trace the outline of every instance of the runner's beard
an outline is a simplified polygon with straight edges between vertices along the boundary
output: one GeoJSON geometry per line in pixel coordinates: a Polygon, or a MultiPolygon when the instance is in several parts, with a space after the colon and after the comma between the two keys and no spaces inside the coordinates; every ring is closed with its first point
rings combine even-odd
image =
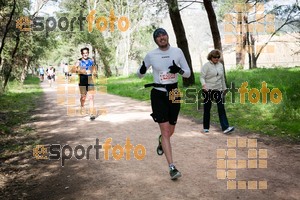
{"type": "Polygon", "coordinates": [[[166,48],[170,45],[166,44],[165,45],[161,45],[158,47],[162,48],[166,48]]]}
{"type": "Polygon", "coordinates": [[[169,45],[169,43],[167,42],[164,44],[158,44],[159,48],[167,48],[169,45]]]}

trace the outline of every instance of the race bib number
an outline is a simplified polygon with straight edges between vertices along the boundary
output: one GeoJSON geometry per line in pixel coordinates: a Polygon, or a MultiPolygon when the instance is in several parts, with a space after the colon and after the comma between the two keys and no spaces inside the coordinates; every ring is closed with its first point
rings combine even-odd
{"type": "Polygon", "coordinates": [[[163,84],[168,84],[175,83],[176,81],[176,74],[169,73],[168,71],[160,71],[159,74],[160,82],[163,84]]]}

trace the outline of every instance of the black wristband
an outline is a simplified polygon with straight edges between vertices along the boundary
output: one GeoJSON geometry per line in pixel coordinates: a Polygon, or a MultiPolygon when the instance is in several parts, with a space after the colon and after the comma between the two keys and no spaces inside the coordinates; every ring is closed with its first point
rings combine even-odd
{"type": "Polygon", "coordinates": [[[184,72],[181,68],[180,71],[178,73],[182,75],[184,74],[184,72]]]}

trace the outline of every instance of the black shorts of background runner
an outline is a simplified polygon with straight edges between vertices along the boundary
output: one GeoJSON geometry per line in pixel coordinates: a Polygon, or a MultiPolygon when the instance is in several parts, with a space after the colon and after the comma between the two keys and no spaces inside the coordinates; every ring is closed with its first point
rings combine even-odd
{"type": "MultiPolygon", "coordinates": [[[[151,115],[154,121],[158,123],[168,122],[172,125],[176,125],[178,116],[180,109],[180,103],[175,103],[171,101],[173,100],[169,100],[169,95],[166,95],[166,92],[161,91],[153,88],[151,91],[151,103],[152,111],[153,113],[151,115]]],[[[180,98],[176,98],[176,100],[180,100],[180,98]]]]}

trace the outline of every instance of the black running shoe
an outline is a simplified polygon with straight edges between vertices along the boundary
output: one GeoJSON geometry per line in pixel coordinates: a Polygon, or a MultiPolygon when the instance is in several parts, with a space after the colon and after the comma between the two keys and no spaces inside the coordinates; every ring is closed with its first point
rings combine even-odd
{"type": "Polygon", "coordinates": [[[170,172],[171,180],[174,180],[180,177],[181,177],[181,173],[177,170],[175,166],[174,165],[171,169],[170,167],[170,172]]]}
{"type": "Polygon", "coordinates": [[[158,139],[159,140],[159,144],[157,148],[157,154],[161,156],[161,154],[162,156],[164,152],[162,146],[161,142],[162,138],[162,135],[160,135],[158,139]]]}

